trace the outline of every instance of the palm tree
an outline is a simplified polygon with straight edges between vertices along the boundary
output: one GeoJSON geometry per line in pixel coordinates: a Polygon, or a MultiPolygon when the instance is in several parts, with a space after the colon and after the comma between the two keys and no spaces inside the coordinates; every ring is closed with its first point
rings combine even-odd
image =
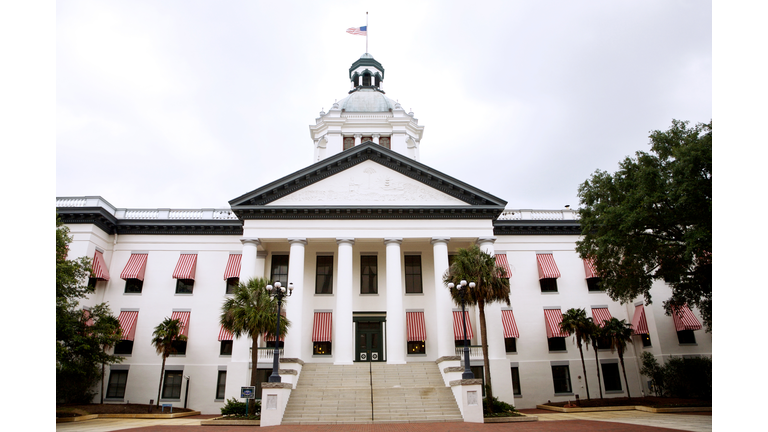
{"type": "Polygon", "coordinates": [[[619,320],[615,317],[610,320],[606,320],[603,329],[604,336],[610,338],[611,348],[611,352],[617,350],[623,374],[628,397],[631,397],[627,380],[623,356],[628,342],[631,341],[633,333],[632,326],[624,320],[619,320]]]}
{"type": "Polygon", "coordinates": [[[602,390],[602,386],[600,372],[600,366],[598,358],[598,341],[603,335],[602,327],[592,321],[591,322],[590,336],[591,338],[591,344],[594,350],[596,359],[596,365],[598,381],[600,398],[601,400],[603,397],[602,390]]]}
{"type": "MultiPolygon", "coordinates": [[[[462,280],[476,283],[476,287],[468,291],[465,300],[467,305],[477,305],[479,311],[486,390],[486,398],[493,401],[493,397],[489,364],[485,310],[485,305],[495,302],[503,302],[510,306],[510,293],[509,276],[503,268],[496,266],[495,257],[484,252],[476,245],[466,249],[459,249],[451,265],[444,275],[443,280],[444,284],[452,283],[457,284],[462,280]]],[[[450,290],[452,298],[456,304],[460,305],[459,292],[456,288],[450,290]]]]}
{"type": "Polygon", "coordinates": [[[572,308],[563,313],[560,325],[561,330],[566,333],[573,334],[579,350],[581,359],[587,395],[587,398],[590,399],[588,381],[582,347],[582,341],[588,344],[591,339],[592,319],[587,317],[585,309],[578,309],[572,308]]]}
{"type": "Polygon", "coordinates": [[[177,352],[174,346],[174,341],[186,341],[186,336],[182,335],[182,329],[180,320],[167,317],[155,328],[153,334],[152,345],[156,348],[156,352],[162,355],[162,362],[160,380],[156,405],[159,407],[160,397],[164,375],[164,369],[167,357],[177,352]]]}
{"type": "MultiPolygon", "coordinates": [[[[232,333],[234,337],[246,336],[251,338],[252,342],[251,353],[251,361],[254,366],[257,362],[257,345],[258,336],[264,334],[274,336],[277,323],[277,300],[271,297],[266,289],[267,280],[262,278],[254,278],[245,283],[240,283],[234,290],[231,298],[227,299],[222,306],[221,311],[220,323],[227,330],[232,333]]],[[[280,334],[284,336],[290,324],[287,318],[281,316],[280,325],[280,334]]],[[[253,370],[251,376],[250,386],[256,387],[257,374],[253,370]]],[[[251,399],[249,403],[249,411],[255,410],[255,400],[251,399]]],[[[275,337],[276,345],[279,338],[275,337]]]]}

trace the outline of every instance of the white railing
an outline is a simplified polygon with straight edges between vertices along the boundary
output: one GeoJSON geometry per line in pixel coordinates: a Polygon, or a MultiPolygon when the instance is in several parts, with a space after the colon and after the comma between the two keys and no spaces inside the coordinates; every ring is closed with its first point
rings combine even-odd
{"type": "Polygon", "coordinates": [[[152,219],[165,220],[169,219],[182,220],[239,220],[231,209],[129,209],[122,208],[117,209],[101,197],[97,196],[82,196],[78,197],[56,197],[56,207],[100,207],[105,209],[119,219],[151,220],[152,219]]]}
{"type": "Polygon", "coordinates": [[[389,114],[349,114],[345,113],[341,116],[348,119],[379,119],[390,118],[394,115],[387,113],[389,114]]]}
{"type": "Polygon", "coordinates": [[[234,212],[230,210],[214,210],[213,215],[213,219],[229,219],[234,220],[238,219],[234,212]]]}
{"type": "Polygon", "coordinates": [[[159,214],[159,210],[125,210],[124,219],[158,219],[159,214]]]}
{"type": "Polygon", "coordinates": [[[87,200],[84,198],[57,198],[56,203],[56,207],[82,207],[86,206],[87,200]]]}
{"type": "Polygon", "coordinates": [[[531,210],[527,209],[523,210],[515,209],[505,209],[498,218],[498,220],[578,220],[578,215],[576,211],[568,209],[560,210],[531,210]]]}
{"type": "MultiPolygon", "coordinates": [[[[483,359],[482,346],[470,346],[470,359],[483,359]]],[[[455,347],[455,356],[459,356],[463,359],[464,354],[464,350],[463,346],[459,347],[455,347]]]]}
{"type": "MultiPolygon", "coordinates": [[[[260,361],[264,360],[265,361],[270,361],[274,359],[274,348],[268,347],[257,347],[257,359],[260,361]]],[[[279,348],[279,358],[281,359],[283,358],[284,350],[283,348],[279,348]]]]}
{"type": "Polygon", "coordinates": [[[203,219],[203,210],[170,210],[168,217],[170,219],[203,219]]]}

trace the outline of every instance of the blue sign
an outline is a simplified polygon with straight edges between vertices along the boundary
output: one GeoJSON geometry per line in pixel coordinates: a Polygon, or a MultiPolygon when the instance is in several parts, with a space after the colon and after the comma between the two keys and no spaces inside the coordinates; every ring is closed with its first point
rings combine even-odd
{"type": "Polygon", "coordinates": [[[247,387],[241,387],[241,394],[240,398],[247,399],[254,399],[256,398],[255,393],[255,387],[251,386],[247,387]]]}

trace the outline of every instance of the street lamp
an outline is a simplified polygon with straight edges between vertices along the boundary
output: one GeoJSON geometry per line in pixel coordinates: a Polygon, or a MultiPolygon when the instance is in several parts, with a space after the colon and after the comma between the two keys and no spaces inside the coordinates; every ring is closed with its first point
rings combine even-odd
{"type": "Polygon", "coordinates": [[[277,319],[277,329],[275,333],[275,346],[273,364],[273,371],[271,376],[269,377],[268,382],[281,382],[281,378],[279,375],[279,350],[280,328],[281,305],[283,298],[291,296],[294,288],[292,283],[289,283],[287,295],[286,292],[286,288],[281,286],[281,282],[275,282],[274,289],[272,285],[267,285],[266,288],[270,296],[276,299],[278,304],[277,319]]]}
{"type": "MultiPolygon", "coordinates": [[[[465,311],[466,297],[468,293],[468,289],[473,289],[476,285],[473,281],[467,284],[466,280],[462,280],[456,287],[459,297],[462,309],[462,323],[464,339],[464,350],[465,368],[461,379],[475,379],[470,367],[469,346],[467,336],[465,311]]],[[[455,285],[453,283],[449,283],[447,288],[453,289],[455,285]]]]}

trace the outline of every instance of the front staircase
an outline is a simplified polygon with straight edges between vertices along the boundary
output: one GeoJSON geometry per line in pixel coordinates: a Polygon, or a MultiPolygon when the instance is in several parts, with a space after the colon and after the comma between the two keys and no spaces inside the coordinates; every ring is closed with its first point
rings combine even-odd
{"type": "Polygon", "coordinates": [[[445,386],[437,365],[433,362],[390,365],[384,363],[356,363],[352,365],[304,364],[297,386],[291,393],[282,422],[283,425],[298,424],[379,423],[463,421],[451,389],[445,386]],[[373,393],[373,406],[371,402],[371,380],[373,393]]]}

